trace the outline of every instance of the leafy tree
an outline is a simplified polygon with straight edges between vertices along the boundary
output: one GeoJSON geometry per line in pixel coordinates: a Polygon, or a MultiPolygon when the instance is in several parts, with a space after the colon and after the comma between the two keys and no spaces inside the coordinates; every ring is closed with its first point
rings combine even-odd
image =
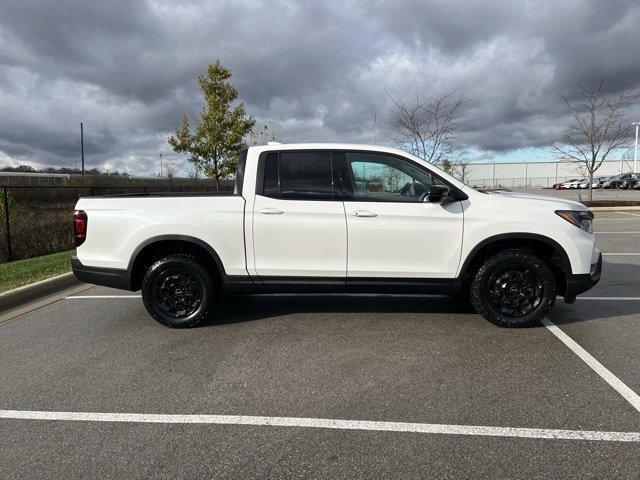
{"type": "Polygon", "coordinates": [[[240,103],[232,108],[232,104],[238,97],[237,89],[229,82],[232,72],[217,59],[214,64],[209,65],[206,73],[199,76],[198,81],[203,93],[205,104],[194,131],[191,132],[189,118],[185,114],[174,135],[169,137],[168,142],[176,152],[189,154],[188,159],[197,169],[215,180],[218,190],[220,180],[236,172],[238,152],[245,146],[244,138],[252,129],[255,123],[253,117],[246,115],[244,105],[240,103]]]}

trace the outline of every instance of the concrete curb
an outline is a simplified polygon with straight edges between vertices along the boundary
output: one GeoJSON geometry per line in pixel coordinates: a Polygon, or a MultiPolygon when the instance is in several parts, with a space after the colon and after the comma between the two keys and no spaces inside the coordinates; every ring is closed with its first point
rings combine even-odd
{"type": "Polygon", "coordinates": [[[0,293],[0,311],[8,309],[37,298],[82,283],[76,279],[72,272],[63,274],[24,286],[2,293],[0,293]]]}
{"type": "Polygon", "coordinates": [[[609,211],[640,211],[640,206],[621,206],[619,207],[586,207],[590,210],[595,212],[602,211],[602,212],[609,211]]]}

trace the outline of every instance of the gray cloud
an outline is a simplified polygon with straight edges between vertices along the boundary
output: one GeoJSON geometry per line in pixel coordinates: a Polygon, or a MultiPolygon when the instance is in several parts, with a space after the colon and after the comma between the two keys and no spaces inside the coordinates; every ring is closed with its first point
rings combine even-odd
{"type": "MultiPolygon", "coordinates": [[[[488,2],[407,0],[402,2],[345,0],[338,2],[237,1],[195,2],[155,1],[1,0],[0,29],[0,159],[50,165],[74,165],[79,153],[78,122],[86,122],[86,153],[91,165],[148,173],[154,172],[161,151],[169,161],[183,162],[166,144],[166,136],[174,129],[183,113],[198,115],[201,100],[195,78],[217,57],[233,69],[233,79],[249,112],[288,140],[373,142],[375,135],[372,115],[378,115],[378,140],[386,141],[383,123],[389,107],[386,91],[398,97],[454,90],[472,99],[465,112],[465,131],[460,140],[480,157],[524,147],[544,147],[559,139],[567,117],[554,92],[559,91],[572,95],[573,82],[591,82],[600,74],[605,74],[607,91],[640,87],[639,39],[640,7],[634,0],[545,2],[499,0],[488,2]]],[[[637,104],[632,114],[640,114],[637,104]]]]}

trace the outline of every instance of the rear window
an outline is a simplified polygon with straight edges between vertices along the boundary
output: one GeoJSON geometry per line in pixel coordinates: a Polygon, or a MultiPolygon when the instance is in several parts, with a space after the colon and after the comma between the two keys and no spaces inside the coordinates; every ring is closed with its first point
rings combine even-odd
{"type": "Polygon", "coordinates": [[[247,149],[242,149],[239,155],[236,174],[234,190],[234,195],[242,195],[242,191],[243,187],[244,179],[245,168],[247,156],[247,149]]]}
{"type": "Polygon", "coordinates": [[[265,157],[263,192],[264,196],[277,197],[285,199],[316,200],[333,200],[332,164],[330,152],[314,151],[305,151],[303,152],[292,152],[270,153],[265,157]]]}

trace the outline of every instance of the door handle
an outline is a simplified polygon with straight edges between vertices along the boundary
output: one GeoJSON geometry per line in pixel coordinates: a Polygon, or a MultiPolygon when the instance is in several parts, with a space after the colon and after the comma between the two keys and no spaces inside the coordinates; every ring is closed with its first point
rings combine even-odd
{"type": "Polygon", "coordinates": [[[270,207],[266,207],[258,210],[258,213],[272,215],[282,214],[285,212],[284,211],[279,209],[270,207]]]}
{"type": "Polygon", "coordinates": [[[350,212],[350,215],[358,217],[367,218],[377,217],[377,214],[373,212],[361,210],[357,210],[359,211],[354,211],[350,212]]]}

